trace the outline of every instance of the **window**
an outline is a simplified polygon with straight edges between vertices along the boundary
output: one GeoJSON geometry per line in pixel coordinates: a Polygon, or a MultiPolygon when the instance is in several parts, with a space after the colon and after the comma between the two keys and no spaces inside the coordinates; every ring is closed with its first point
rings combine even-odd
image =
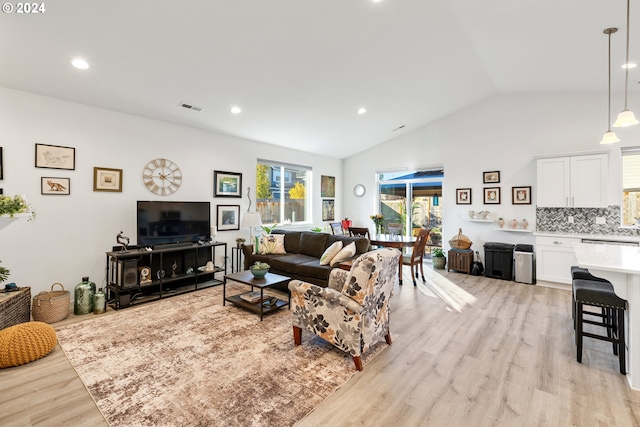
{"type": "Polygon", "coordinates": [[[310,187],[312,172],[311,167],[289,164],[262,159],[258,159],[256,170],[256,211],[260,213],[261,219],[264,224],[298,223],[312,221],[309,215],[310,187]]]}
{"type": "Polygon", "coordinates": [[[622,205],[621,213],[623,226],[631,226],[636,224],[636,218],[640,218],[640,147],[624,147],[622,150],[622,173],[623,177],[622,182],[623,186],[622,205]]]}

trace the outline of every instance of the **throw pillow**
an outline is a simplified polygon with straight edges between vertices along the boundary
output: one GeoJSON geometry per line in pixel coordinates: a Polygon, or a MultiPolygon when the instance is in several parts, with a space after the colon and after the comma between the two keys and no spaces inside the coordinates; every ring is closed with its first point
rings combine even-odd
{"type": "Polygon", "coordinates": [[[335,256],[331,261],[329,265],[333,266],[338,263],[350,258],[354,256],[356,252],[356,247],[355,242],[352,242],[346,246],[339,252],[335,256]]]}
{"type": "Polygon", "coordinates": [[[320,265],[328,265],[331,261],[341,250],[343,245],[342,241],[336,241],[326,249],[320,258],[320,265]]]}
{"type": "Polygon", "coordinates": [[[259,254],[285,254],[284,243],[284,235],[264,235],[260,240],[259,254]]]}

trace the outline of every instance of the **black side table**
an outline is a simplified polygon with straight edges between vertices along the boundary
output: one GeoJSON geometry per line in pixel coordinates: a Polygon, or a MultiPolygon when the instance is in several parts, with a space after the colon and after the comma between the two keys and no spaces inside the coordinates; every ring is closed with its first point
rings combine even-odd
{"type": "Polygon", "coordinates": [[[232,273],[242,271],[243,269],[243,251],[242,247],[231,247],[232,257],[231,263],[232,273]]]}

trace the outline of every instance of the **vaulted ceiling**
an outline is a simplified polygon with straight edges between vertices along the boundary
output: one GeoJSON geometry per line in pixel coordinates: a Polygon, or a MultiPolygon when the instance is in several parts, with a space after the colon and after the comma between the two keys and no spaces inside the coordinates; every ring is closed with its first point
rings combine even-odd
{"type": "MultiPolygon", "coordinates": [[[[601,32],[612,25],[620,29],[612,38],[612,83],[614,91],[623,93],[626,19],[625,0],[381,0],[195,0],[170,2],[153,0],[58,0],[44,3],[46,11],[36,14],[1,13],[0,18],[0,86],[339,158],[343,158],[383,142],[497,94],[524,93],[601,93],[606,104],[607,72],[607,37],[601,32]],[[88,70],[73,69],[69,61],[80,56],[91,64],[88,70]],[[201,107],[202,111],[184,109],[181,102],[201,107]],[[242,107],[241,114],[230,114],[231,106],[242,107]],[[357,114],[359,107],[368,109],[365,114],[357,114]]],[[[640,0],[631,1],[631,59],[640,63],[640,0]]],[[[629,71],[630,103],[640,106],[640,67],[629,71]]],[[[613,118],[623,105],[612,107],[613,118]]]]}

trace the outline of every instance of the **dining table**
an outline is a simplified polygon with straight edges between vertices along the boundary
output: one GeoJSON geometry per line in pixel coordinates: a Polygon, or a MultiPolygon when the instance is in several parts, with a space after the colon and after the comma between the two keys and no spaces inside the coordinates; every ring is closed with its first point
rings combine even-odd
{"type": "MultiPolygon", "coordinates": [[[[373,234],[370,239],[371,245],[394,248],[401,250],[407,247],[413,247],[418,237],[393,234],[373,234]]],[[[400,285],[402,285],[402,280],[403,260],[401,255],[399,261],[398,276],[400,285]]],[[[436,246],[434,245],[427,241],[427,246],[436,246]]]]}

